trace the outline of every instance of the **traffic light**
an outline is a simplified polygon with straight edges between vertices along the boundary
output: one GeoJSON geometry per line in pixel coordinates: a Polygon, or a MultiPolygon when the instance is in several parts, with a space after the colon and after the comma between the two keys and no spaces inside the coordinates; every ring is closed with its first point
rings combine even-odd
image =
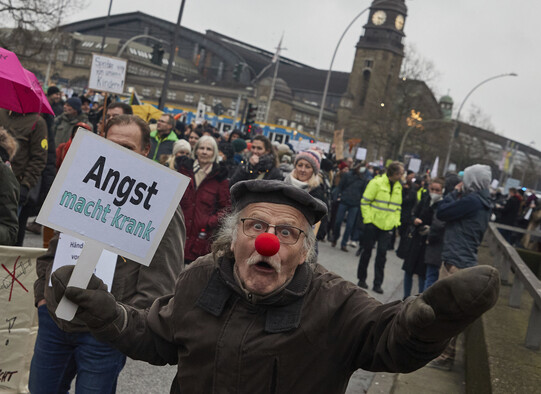
{"type": "Polygon", "coordinates": [[[253,130],[258,107],[252,104],[248,104],[248,106],[245,123],[247,133],[249,133],[253,130]]]}
{"type": "Polygon", "coordinates": [[[240,79],[242,71],[243,71],[244,65],[243,63],[237,63],[234,68],[233,71],[233,79],[238,82],[240,79]]]}
{"type": "Polygon", "coordinates": [[[163,62],[164,50],[161,44],[154,44],[153,46],[153,50],[151,59],[151,63],[161,66],[163,62]]]}

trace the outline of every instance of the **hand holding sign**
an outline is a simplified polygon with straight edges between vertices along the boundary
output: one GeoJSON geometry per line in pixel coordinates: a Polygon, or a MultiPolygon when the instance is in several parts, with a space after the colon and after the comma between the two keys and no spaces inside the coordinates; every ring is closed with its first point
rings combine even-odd
{"type": "MultiPolygon", "coordinates": [[[[188,178],[125,148],[80,128],[73,141],[37,219],[39,223],[76,237],[86,242],[68,286],[86,287],[103,248],[145,265],[149,264],[181,198],[189,182],[188,178]]],[[[63,300],[57,309],[57,316],[69,321],[74,316],[76,308],[63,300]]]]}

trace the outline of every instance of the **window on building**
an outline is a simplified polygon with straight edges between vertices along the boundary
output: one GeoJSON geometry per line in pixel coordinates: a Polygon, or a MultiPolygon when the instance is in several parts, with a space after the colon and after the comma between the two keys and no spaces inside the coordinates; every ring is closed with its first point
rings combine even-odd
{"type": "Polygon", "coordinates": [[[295,113],[294,117],[294,121],[297,122],[301,122],[302,120],[302,116],[301,114],[297,112],[298,113],[295,113]]]}
{"type": "Polygon", "coordinates": [[[167,99],[174,100],[175,100],[177,95],[176,91],[167,91],[167,99]]]}
{"type": "Polygon", "coordinates": [[[83,55],[75,55],[74,62],[75,65],[85,65],[86,63],[86,57],[83,55]]]}
{"type": "Polygon", "coordinates": [[[362,106],[364,106],[368,90],[371,74],[370,70],[366,70],[363,72],[363,76],[361,89],[359,103],[362,106]]]}
{"type": "Polygon", "coordinates": [[[267,102],[266,100],[264,101],[259,101],[258,103],[256,117],[256,121],[263,122],[265,119],[266,112],[267,106],[267,102]]]}
{"type": "Polygon", "coordinates": [[[67,62],[68,60],[68,54],[69,54],[67,50],[59,50],[57,53],[57,61],[63,62],[67,62]]]}
{"type": "Polygon", "coordinates": [[[374,61],[371,59],[366,59],[364,63],[364,67],[367,68],[372,69],[374,64],[374,61]]]}
{"type": "Polygon", "coordinates": [[[161,91],[162,90],[156,89],[155,93],[155,97],[157,98],[161,97],[161,91]]]}
{"type": "Polygon", "coordinates": [[[192,103],[194,102],[194,95],[191,93],[186,93],[184,99],[185,102],[192,103]]]}
{"type": "Polygon", "coordinates": [[[311,118],[309,116],[305,115],[303,117],[303,123],[307,125],[310,123],[311,118]]]}
{"type": "Polygon", "coordinates": [[[222,100],[218,98],[213,98],[212,102],[212,106],[214,106],[218,104],[222,103],[222,100]]]}
{"type": "Polygon", "coordinates": [[[141,94],[144,96],[150,96],[151,92],[151,89],[149,88],[144,88],[141,90],[141,94]]]}

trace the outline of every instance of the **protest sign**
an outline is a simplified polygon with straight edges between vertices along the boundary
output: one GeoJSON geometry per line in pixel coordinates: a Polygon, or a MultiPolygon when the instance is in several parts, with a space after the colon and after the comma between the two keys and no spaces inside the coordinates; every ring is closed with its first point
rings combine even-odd
{"type": "Polygon", "coordinates": [[[333,142],[335,146],[335,156],[336,160],[340,160],[344,159],[344,143],[343,139],[344,133],[344,129],[339,129],[341,130],[336,130],[334,131],[333,142]]]}
{"type": "Polygon", "coordinates": [[[124,59],[105,56],[97,54],[93,54],[89,83],[89,88],[100,91],[121,94],[124,92],[125,77],[127,68],[127,61],[124,59]]]}
{"type": "MultiPolygon", "coordinates": [[[[61,232],[58,242],[51,272],[55,271],[59,268],[66,265],[75,265],[79,258],[85,243],[81,240],[77,238],[61,232]]],[[[107,285],[108,291],[111,291],[115,268],[118,255],[107,250],[103,250],[93,273],[107,285]]],[[[52,286],[51,279],[49,279],[49,286],[52,286]]]]}
{"type": "MultiPolygon", "coordinates": [[[[104,248],[105,249],[145,265],[149,264],[189,182],[188,178],[170,169],[92,133],[80,128],[76,134],[74,139],[37,218],[37,222],[85,241],[83,248],[69,285],[85,288],[104,248]]],[[[66,320],[67,315],[60,316],[67,302],[63,300],[57,309],[57,315],[66,320]]],[[[74,314],[74,305],[68,309],[74,314]]]]}
{"type": "Polygon", "coordinates": [[[28,393],[27,386],[31,359],[38,326],[36,309],[34,305],[34,297],[33,286],[36,279],[36,258],[45,253],[47,249],[0,246],[0,393],[28,393]]]}
{"type": "Polygon", "coordinates": [[[362,161],[366,159],[367,151],[367,149],[365,148],[359,147],[357,150],[355,158],[356,158],[356,160],[362,161]]]}
{"type": "Polygon", "coordinates": [[[408,166],[408,170],[410,170],[414,172],[414,173],[418,173],[420,169],[421,165],[421,160],[416,158],[411,158],[408,166]]]}

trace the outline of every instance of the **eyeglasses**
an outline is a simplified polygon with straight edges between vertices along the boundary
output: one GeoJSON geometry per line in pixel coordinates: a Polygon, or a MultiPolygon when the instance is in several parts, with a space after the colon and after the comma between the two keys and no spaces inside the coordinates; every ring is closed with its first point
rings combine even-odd
{"type": "Polygon", "coordinates": [[[243,233],[249,237],[254,238],[263,233],[267,233],[270,227],[274,227],[276,236],[282,244],[291,245],[296,243],[302,233],[307,234],[302,230],[294,226],[286,225],[272,225],[262,220],[253,218],[242,218],[240,219],[243,224],[243,233]]]}

